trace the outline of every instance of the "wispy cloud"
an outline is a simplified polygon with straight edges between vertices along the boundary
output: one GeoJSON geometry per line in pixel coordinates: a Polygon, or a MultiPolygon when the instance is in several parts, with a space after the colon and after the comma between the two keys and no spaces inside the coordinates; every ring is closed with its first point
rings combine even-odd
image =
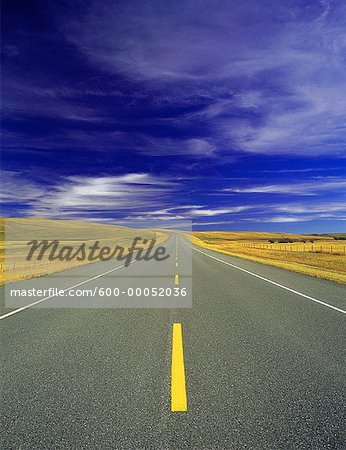
{"type": "Polygon", "coordinates": [[[88,149],[119,152],[124,149],[152,156],[187,155],[198,158],[218,155],[222,158],[239,151],[248,153],[310,155],[345,155],[346,117],[344,54],[346,6],[341,2],[322,0],[309,5],[298,1],[288,3],[268,0],[265,6],[253,0],[244,5],[223,0],[219,2],[217,11],[209,0],[194,0],[188,7],[177,2],[159,8],[155,1],[148,6],[136,1],[111,3],[98,0],[91,0],[80,11],[77,5],[55,15],[55,26],[59,31],[59,44],[68,46],[80,65],[83,54],[88,76],[68,79],[65,71],[59,82],[52,80],[52,74],[36,69],[33,75],[14,68],[25,53],[9,42],[5,53],[11,64],[4,64],[3,91],[3,113],[6,118],[42,117],[61,120],[59,134],[33,136],[26,130],[22,139],[11,137],[9,147],[25,148],[56,148],[63,145],[88,149]],[[83,129],[81,123],[89,124],[90,129],[83,129]]]}
{"type": "Polygon", "coordinates": [[[271,194],[303,195],[315,195],[319,192],[327,191],[329,192],[338,191],[346,187],[346,180],[331,179],[327,180],[316,179],[308,182],[304,182],[285,184],[278,184],[260,185],[241,188],[233,187],[235,188],[227,188],[223,189],[223,192],[248,193],[271,194]]]}
{"type": "MultiPolygon", "coordinates": [[[[248,210],[253,208],[250,206],[238,206],[225,208],[221,209],[219,208],[215,208],[211,209],[201,205],[186,205],[182,206],[178,206],[169,208],[165,208],[160,210],[154,211],[146,211],[145,214],[146,215],[135,213],[132,216],[134,220],[152,220],[154,219],[166,221],[170,220],[171,221],[176,219],[195,220],[195,218],[211,217],[216,216],[220,216],[228,214],[232,215],[244,211],[248,210]]],[[[128,216],[127,219],[131,219],[131,216],[128,216]]]]}
{"type": "Polygon", "coordinates": [[[297,204],[289,202],[289,203],[276,206],[274,204],[273,208],[277,211],[291,213],[329,213],[346,212],[346,201],[337,203],[328,201],[329,202],[315,204],[307,203],[301,203],[297,204]]]}
{"type": "Polygon", "coordinates": [[[260,219],[247,219],[244,221],[250,221],[256,223],[256,222],[275,223],[279,223],[304,222],[309,221],[314,219],[315,217],[310,216],[306,217],[302,216],[273,216],[271,217],[263,217],[260,219]]]}
{"type": "Polygon", "coordinates": [[[96,217],[101,213],[108,213],[113,217],[125,212],[139,211],[149,207],[158,207],[169,201],[171,195],[178,187],[177,183],[142,173],[137,173],[114,176],[95,177],[75,176],[64,178],[53,187],[48,188],[40,184],[26,180],[12,172],[4,172],[2,178],[4,187],[2,197],[3,204],[16,204],[24,207],[23,212],[26,216],[60,218],[89,216],[96,217]]]}
{"type": "Polygon", "coordinates": [[[32,203],[36,202],[40,202],[44,196],[46,192],[44,188],[39,184],[24,178],[17,173],[13,171],[1,171],[1,183],[2,187],[0,193],[0,199],[3,204],[11,203],[15,203],[19,205],[25,206],[32,203]]]}
{"type": "Polygon", "coordinates": [[[345,200],[346,115],[345,84],[346,3],[333,0],[272,0],[239,2],[203,0],[165,2],[132,0],[113,2],[94,0],[83,2],[61,2],[53,0],[29,8],[4,6],[5,37],[2,55],[3,68],[2,133],[3,167],[9,169],[4,179],[4,212],[13,215],[121,222],[130,220],[142,226],[157,223],[167,227],[188,220],[214,227],[231,223],[261,228],[261,223],[303,220],[343,220],[345,213],[341,203],[345,200]]]}
{"type": "Polygon", "coordinates": [[[174,99],[178,84],[180,101],[188,94],[195,103],[202,99],[207,101],[200,111],[185,114],[183,118],[188,121],[209,120],[208,127],[214,138],[218,137],[218,146],[224,148],[226,142],[231,149],[273,154],[303,154],[318,155],[332,152],[344,154],[346,105],[343,93],[346,79],[343,73],[343,58],[345,31],[341,17],[346,17],[346,7],[324,0],[310,7],[298,2],[284,3],[268,1],[271,14],[263,14],[263,5],[251,1],[246,7],[223,1],[218,5],[218,11],[208,6],[208,2],[194,1],[190,8],[183,8],[177,4],[164,8],[146,8],[139,3],[135,15],[131,5],[120,4],[112,7],[96,0],[91,3],[80,21],[65,19],[64,34],[95,64],[100,65],[110,73],[122,73],[135,80],[146,80],[147,86],[152,86],[152,81],[159,83],[168,104],[174,99]],[[222,89],[228,93],[227,97],[219,95],[222,89]],[[247,81],[240,83],[240,76],[247,81]]]}
{"type": "MultiPolygon", "coordinates": [[[[309,195],[298,202],[287,201],[280,203],[273,201],[239,205],[226,205],[222,207],[212,207],[201,204],[188,204],[184,185],[180,181],[167,179],[144,173],[131,173],[115,176],[100,176],[96,177],[72,176],[59,179],[53,187],[29,179],[15,172],[3,172],[2,177],[3,188],[1,197],[5,212],[15,206],[22,216],[31,217],[76,219],[120,224],[140,227],[189,228],[193,222],[195,226],[221,226],[234,223],[243,224],[306,222],[314,220],[344,220],[346,213],[346,203],[341,201],[326,201],[322,203],[317,194],[315,203],[308,201],[309,195]],[[205,220],[211,217],[216,219],[212,221],[205,220]]],[[[294,192],[301,196],[312,189],[311,184],[303,183],[303,185],[289,185],[289,187],[271,187],[260,192],[286,194],[290,195],[294,192]]],[[[244,193],[258,193],[256,188],[248,188],[244,193]]],[[[340,185],[333,181],[332,187],[340,189],[340,185]]],[[[322,192],[327,188],[321,183],[322,192]]]]}
{"type": "Polygon", "coordinates": [[[232,220],[221,220],[219,221],[202,222],[198,222],[194,221],[193,224],[195,226],[201,227],[215,225],[222,226],[226,224],[231,224],[235,222],[232,220]]]}
{"type": "Polygon", "coordinates": [[[220,209],[221,208],[210,209],[206,208],[196,209],[189,211],[186,214],[191,217],[203,216],[206,217],[216,216],[233,213],[237,213],[252,208],[248,206],[237,206],[235,207],[226,208],[220,209]]]}

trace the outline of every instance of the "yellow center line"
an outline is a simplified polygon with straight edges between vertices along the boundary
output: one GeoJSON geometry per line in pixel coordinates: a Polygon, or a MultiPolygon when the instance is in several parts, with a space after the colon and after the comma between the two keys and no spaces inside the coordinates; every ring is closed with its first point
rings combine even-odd
{"type": "Polygon", "coordinates": [[[179,276],[177,273],[175,276],[175,285],[179,285],[179,276]]]}
{"type": "Polygon", "coordinates": [[[172,350],[171,380],[171,411],[177,412],[180,411],[187,411],[187,401],[185,379],[185,374],[183,350],[182,327],[181,323],[173,323],[172,350]]]}

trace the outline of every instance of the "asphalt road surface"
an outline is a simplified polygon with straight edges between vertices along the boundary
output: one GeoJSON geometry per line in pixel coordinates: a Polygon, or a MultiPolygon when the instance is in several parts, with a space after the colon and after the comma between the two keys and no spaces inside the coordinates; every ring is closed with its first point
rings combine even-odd
{"type": "Polygon", "coordinates": [[[345,286],[198,248],[192,250],[181,236],[172,235],[166,246],[171,257],[165,262],[134,263],[126,269],[116,262],[97,263],[34,280],[15,283],[6,288],[28,289],[37,283],[42,287],[56,286],[69,292],[69,287],[97,289],[103,287],[112,289],[120,284],[125,293],[129,287],[142,286],[187,289],[187,297],[126,296],[122,297],[96,295],[92,298],[49,297],[10,299],[19,303],[1,311],[2,374],[2,405],[3,428],[1,448],[6,449],[326,449],[345,449],[345,348],[346,290],[345,286]],[[172,398],[175,394],[178,400],[185,395],[187,409],[172,411],[172,398]],[[178,324],[175,356],[172,363],[173,324],[178,324]],[[172,388],[172,377],[175,372],[177,384],[172,388]],[[37,305],[26,306],[41,299],[37,305]],[[192,306],[189,296],[192,288],[192,306]]]}

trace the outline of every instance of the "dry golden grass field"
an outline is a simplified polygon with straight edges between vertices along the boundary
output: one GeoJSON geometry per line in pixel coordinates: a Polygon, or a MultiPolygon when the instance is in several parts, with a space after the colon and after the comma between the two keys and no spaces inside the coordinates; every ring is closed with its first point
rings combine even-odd
{"type": "Polygon", "coordinates": [[[346,284],[346,235],[299,235],[282,233],[240,232],[194,232],[192,239],[196,245],[223,253],[251,260],[297,272],[346,284]]]}
{"type": "Polygon", "coordinates": [[[101,246],[108,246],[113,248],[117,245],[127,248],[136,236],[150,240],[154,238],[158,244],[165,241],[169,235],[159,231],[145,229],[141,230],[123,227],[68,220],[22,219],[9,219],[0,219],[0,285],[22,279],[37,277],[91,263],[87,260],[83,261],[62,261],[56,260],[50,261],[46,254],[41,261],[27,261],[26,257],[29,249],[28,242],[34,239],[39,240],[59,240],[58,250],[62,247],[67,245],[77,247],[85,241],[86,246],[92,245],[97,239],[101,246]]]}

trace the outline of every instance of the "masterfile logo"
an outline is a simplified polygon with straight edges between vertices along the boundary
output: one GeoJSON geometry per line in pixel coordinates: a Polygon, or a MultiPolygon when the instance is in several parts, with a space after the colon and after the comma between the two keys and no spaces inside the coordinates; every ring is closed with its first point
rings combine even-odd
{"type": "Polygon", "coordinates": [[[39,262],[46,256],[49,261],[74,261],[108,261],[112,259],[119,261],[125,261],[123,266],[128,267],[133,260],[139,261],[140,260],[146,261],[153,260],[158,262],[163,261],[171,256],[167,253],[165,247],[161,246],[156,247],[156,239],[143,239],[140,237],[135,237],[131,245],[127,248],[117,244],[113,247],[100,245],[100,241],[96,241],[91,245],[84,242],[76,246],[62,244],[57,240],[40,240],[33,240],[27,243],[29,250],[26,260],[31,261],[36,258],[39,262]]]}
{"type": "MultiPolygon", "coordinates": [[[[87,224],[69,224],[69,222],[19,220],[6,223],[5,233],[6,243],[6,307],[19,309],[28,307],[53,308],[190,308],[192,304],[192,250],[185,244],[181,232],[163,229],[120,227],[111,228],[87,224]]],[[[191,223],[187,222],[186,229],[191,228],[191,223]]]]}

